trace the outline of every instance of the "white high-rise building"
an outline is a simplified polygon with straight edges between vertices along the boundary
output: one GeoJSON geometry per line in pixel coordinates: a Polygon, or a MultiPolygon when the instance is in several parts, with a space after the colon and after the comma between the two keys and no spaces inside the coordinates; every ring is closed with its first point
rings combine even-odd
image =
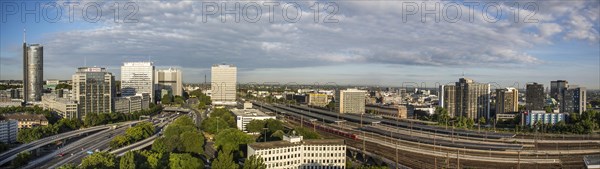
{"type": "Polygon", "coordinates": [[[236,94],[237,86],[236,88],[237,80],[237,68],[233,65],[217,64],[219,65],[213,65],[211,69],[211,89],[212,93],[211,98],[213,105],[236,105],[236,94]]]}
{"type": "Polygon", "coordinates": [[[346,113],[361,114],[365,113],[365,99],[366,91],[364,90],[352,89],[349,89],[345,90],[341,90],[338,92],[338,96],[336,99],[338,106],[339,113],[346,113]]]}
{"type": "Polygon", "coordinates": [[[154,81],[155,75],[154,77],[155,70],[154,66],[152,62],[125,62],[121,68],[121,90],[122,96],[133,96],[137,94],[147,93],[150,94],[152,103],[154,100],[154,81]]]}
{"type": "MultiPolygon", "coordinates": [[[[181,70],[172,68],[168,68],[170,69],[158,70],[156,71],[155,78],[156,89],[157,91],[166,90],[172,93],[173,96],[181,96],[183,95],[182,74],[181,70]]],[[[161,97],[168,93],[160,93],[160,94],[161,95],[156,97],[161,97]]]]}

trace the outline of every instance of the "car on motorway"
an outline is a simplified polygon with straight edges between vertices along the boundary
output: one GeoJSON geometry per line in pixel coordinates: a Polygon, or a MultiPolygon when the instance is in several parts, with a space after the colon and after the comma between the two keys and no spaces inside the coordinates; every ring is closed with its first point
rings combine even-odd
{"type": "Polygon", "coordinates": [[[56,156],[61,157],[65,156],[64,155],[64,153],[60,153],[56,156]]]}

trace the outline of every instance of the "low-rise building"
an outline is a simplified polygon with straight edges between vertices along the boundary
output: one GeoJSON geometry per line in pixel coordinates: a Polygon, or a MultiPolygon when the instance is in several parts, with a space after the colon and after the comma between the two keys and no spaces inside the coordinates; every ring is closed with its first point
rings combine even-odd
{"type": "Polygon", "coordinates": [[[325,139],[303,140],[302,136],[294,136],[284,135],[284,140],[280,141],[264,142],[251,143],[247,145],[247,157],[255,155],[259,158],[262,158],[267,168],[288,168],[307,169],[322,168],[341,169],[345,168],[346,162],[346,146],[343,139],[325,139]]]}
{"type": "Polygon", "coordinates": [[[257,120],[276,119],[276,117],[274,116],[268,115],[261,111],[257,109],[239,109],[235,108],[230,110],[234,115],[236,118],[236,125],[238,129],[243,131],[246,132],[246,126],[250,121],[255,120],[257,120]]]}
{"type": "Polygon", "coordinates": [[[3,117],[6,119],[14,120],[18,121],[18,127],[19,129],[35,127],[36,126],[44,126],[48,125],[48,121],[45,116],[40,114],[20,113],[12,113],[8,114],[4,114],[3,117]]]}
{"type": "Polygon", "coordinates": [[[42,104],[43,108],[48,109],[49,109],[56,112],[61,116],[64,118],[80,118],[79,115],[79,107],[78,103],[74,100],[69,99],[71,98],[58,97],[58,95],[54,94],[47,94],[49,93],[42,95],[42,104]]]}
{"type": "Polygon", "coordinates": [[[17,120],[7,119],[1,116],[0,117],[0,142],[7,143],[11,143],[16,142],[17,138],[18,128],[18,122],[17,120]]]}
{"type": "Polygon", "coordinates": [[[323,107],[327,106],[328,102],[328,98],[327,94],[315,93],[310,93],[309,96],[308,101],[308,105],[315,106],[323,107]]]}
{"type": "Polygon", "coordinates": [[[142,106],[144,103],[142,96],[129,96],[125,97],[119,97],[115,98],[114,102],[115,108],[114,112],[123,113],[129,113],[142,110],[142,106]]]}
{"type": "Polygon", "coordinates": [[[533,126],[534,125],[539,121],[542,123],[547,124],[551,124],[553,125],[561,121],[563,121],[567,118],[568,114],[569,113],[545,113],[545,111],[532,111],[528,112],[524,112],[525,117],[525,125],[533,126]]]}

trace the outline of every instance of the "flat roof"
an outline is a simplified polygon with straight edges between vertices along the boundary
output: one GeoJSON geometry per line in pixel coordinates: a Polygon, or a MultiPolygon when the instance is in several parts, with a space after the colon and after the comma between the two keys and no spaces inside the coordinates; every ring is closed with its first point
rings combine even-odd
{"type": "Polygon", "coordinates": [[[345,145],[345,141],[342,139],[310,139],[306,140],[303,140],[299,143],[292,143],[288,141],[281,140],[281,141],[260,142],[257,142],[248,144],[248,146],[253,148],[254,149],[258,150],[265,149],[270,149],[275,148],[288,147],[300,145],[345,145]]]}
{"type": "Polygon", "coordinates": [[[271,116],[257,109],[241,109],[233,108],[235,109],[230,109],[230,110],[233,114],[237,116],[250,117],[262,117],[271,116]]]}
{"type": "Polygon", "coordinates": [[[600,167],[600,155],[588,155],[584,156],[584,161],[586,165],[586,166],[590,167],[594,166],[595,167],[600,167]]]}

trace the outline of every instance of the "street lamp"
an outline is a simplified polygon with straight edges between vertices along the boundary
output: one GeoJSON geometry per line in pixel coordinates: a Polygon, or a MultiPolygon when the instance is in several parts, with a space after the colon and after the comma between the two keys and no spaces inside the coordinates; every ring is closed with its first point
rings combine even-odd
{"type": "Polygon", "coordinates": [[[263,129],[265,132],[264,138],[264,142],[266,142],[267,134],[267,132],[268,128],[263,128],[263,129]]]}

